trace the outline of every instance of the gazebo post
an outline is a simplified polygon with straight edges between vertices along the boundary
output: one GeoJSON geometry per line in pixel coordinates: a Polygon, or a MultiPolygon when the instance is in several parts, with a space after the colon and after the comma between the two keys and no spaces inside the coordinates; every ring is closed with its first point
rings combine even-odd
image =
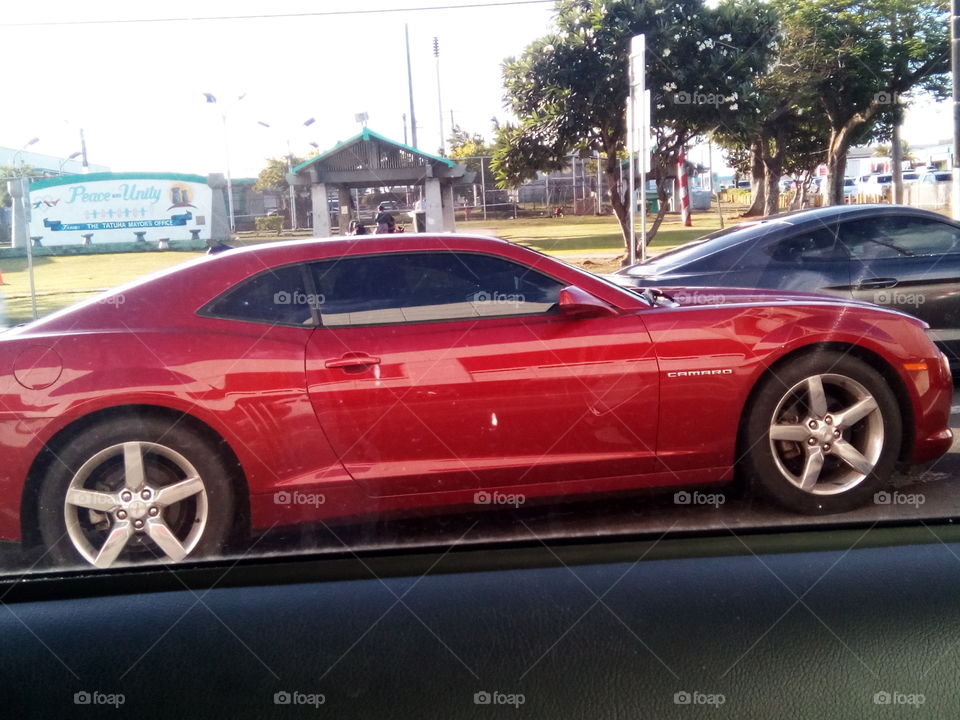
{"type": "Polygon", "coordinates": [[[426,217],[426,232],[441,232],[444,230],[442,196],[439,178],[427,177],[424,181],[424,200],[423,207],[426,217]]]}
{"type": "Polygon", "coordinates": [[[313,216],[313,237],[327,237],[331,236],[330,217],[327,199],[327,187],[325,183],[315,183],[311,185],[311,200],[313,216]]]}
{"type": "Polygon", "coordinates": [[[346,235],[348,230],[351,217],[351,210],[350,206],[351,202],[350,192],[349,188],[343,185],[337,186],[339,203],[339,226],[338,235],[346,235]]]}
{"type": "Polygon", "coordinates": [[[453,184],[450,182],[441,183],[442,226],[444,232],[455,232],[455,216],[454,212],[455,208],[454,201],[453,184]]]}

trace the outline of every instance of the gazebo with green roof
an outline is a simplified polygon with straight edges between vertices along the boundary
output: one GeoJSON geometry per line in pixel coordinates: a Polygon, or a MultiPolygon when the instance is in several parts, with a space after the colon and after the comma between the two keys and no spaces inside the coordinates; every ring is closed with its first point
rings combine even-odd
{"type": "Polygon", "coordinates": [[[294,167],[290,178],[295,185],[310,186],[313,217],[313,233],[315,237],[325,237],[332,234],[327,204],[328,192],[334,188],[338,191],[340,212],[339,223],[341,235],[345,232],[350,220],[350,189],[404,185],[423,186],[423,209],[426,215],[426,232],[451,232],[455,231],[453,185],[464,177],[466,167],[449,159],[430,154],[387,138],[365,127],[361,133],[294,167]]]}

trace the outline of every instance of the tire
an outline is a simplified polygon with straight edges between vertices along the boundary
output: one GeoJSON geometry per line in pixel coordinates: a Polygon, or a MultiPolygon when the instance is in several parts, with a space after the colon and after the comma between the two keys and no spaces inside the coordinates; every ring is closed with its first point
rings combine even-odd
{"type": "Polygon", "coordinates": [[[792,511],[811,514],[825,514],[845,512],[865,504],[889,483],[899,454],[902,438],[902,420],[896,397],[886,381],[877,371],[858,359],[835,351],[822,351],[797,357],[778,367],[761,381],[746,414],[740,445],[743,471],[750,484],[792,511]]]}
{"type": "Polygon", "coordinates": [[[221,555],[238,522],[236,495],[226,463],[220,453],[188,423],[148,416],[124,416],[101,422],[86,429],[56,450],[56,457],[43,478],[38,500],[38,529],[49,559],[57,565],[88,564],[103,568],[120,564],[156,561],[172,562],[221,555]]]}

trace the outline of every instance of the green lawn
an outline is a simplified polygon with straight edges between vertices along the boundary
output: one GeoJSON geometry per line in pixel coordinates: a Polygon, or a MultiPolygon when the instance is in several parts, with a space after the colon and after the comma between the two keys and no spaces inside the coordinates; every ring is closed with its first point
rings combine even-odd
{"type": "MultiPolygon", "coordinates": [[[[549,253],[597,272],[610,271],[618,265],[623,246],[618,224],[609,217],[584,216],[560,218],[524,218],[516,220],[498,220],[459,222],[459,232],[481,232],[498,236],[549,253]]],[[[147,252],[133,253],[34,258],[38,312],[41,316],[86,298],[93,294],[143,275],[189,260],[202,254],[190,252],[147,252]]],[[[0,259],[0,270],[6,283],[0,290],[5,297],[6,324],[16,324],[31,320],[28,276],[25,259],[0,259]]],[[[693,228],[683,228],[675,215],[666,218],[651,246],[654,252],[683,243],[720,227],[716,214],[698,214],[693,216],[693,228]]],[[[267,239],[239,239],[235,244],[243,246],[267,239]]]]}
{"type": "MultiPolygon", "coordinates": [[[[610,255],[623,252],[624,245],[618,222],[609,216],[586,216],[559,218],[527,218],[500,220],[458,222],[457,227],[460,232],[486,232],[560,257],[571,256],[610,255]]],[[[654,251],[673,247],[720,228],[718,215],[712,213],[693,215],[693,228],[683,228],[678,216],[667,215],[650,247],[654,251]]],[[[729,218],[724,218],[727,225],[734,221],[729,218]]]]}

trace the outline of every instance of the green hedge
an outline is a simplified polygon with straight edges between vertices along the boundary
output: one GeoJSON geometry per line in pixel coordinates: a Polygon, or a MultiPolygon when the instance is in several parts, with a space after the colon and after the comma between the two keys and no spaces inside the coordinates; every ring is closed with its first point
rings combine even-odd
{"type": "Polygon", "coordinates": [[[255,226],[257,231],[262,232],[274,232],[278,233],[282,231],[284,220],[282,216],[275,216],[255,217],[255,226]]]}

